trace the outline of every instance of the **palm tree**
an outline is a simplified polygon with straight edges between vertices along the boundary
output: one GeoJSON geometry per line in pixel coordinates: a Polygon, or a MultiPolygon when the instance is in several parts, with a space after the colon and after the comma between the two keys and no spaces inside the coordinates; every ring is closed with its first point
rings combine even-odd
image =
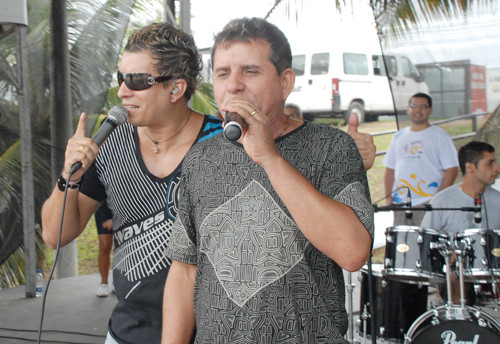
{"type": "MultiPolygon", "coordinates": [[[[110,87],[119,56],[121,47],[127,34],[127,29],[135,29],[139,24],[133,23],[129,24],[133,8],[135,14],[146,13],[154,0],[76,0],[67,2],[68,31],[70,58],[72,113],[79,114],[84,108],[87,113],[100,114],[120,102],[116,95],[117,87],[110,87]]],[[[22,238],[22,203],[18,196],[21,192],[20,144],[19,135],[18,107],[15,89],[4,74],[0,72],[0,175],[0,287],[19,285],[24,282],[24,271],[22,238]]],[[[30,98],[33,134],[33,165],[35,180],[35,222],[40,224],[40,211],[42,203],[48,196],[53,186],[50,182],[51,178],[50,153],[50,77],[48,65],[50,60],[49,39],[49,24],[50,0],[28,0],[29,31],[28,35],[30,80],[30,98]]],[[[204,112],[213,113],[215,108],[209,85],[205,85],[202,91],[195,95],[193,105],[204,112]]],[[[14,37],[0,41],[0,52],[11,64],[15,65],[14,53],[15,45],[14,37]]],[[[43,254],[43,244],[38,239],[38,255],[43,254]]],[[[161,13],[157,13],[157,21],[161,21],[161,13]]],[[[97,117],[93,116],[95,125],[97,117]]],[[[147,12],[149,19],[152,13],[147,12]]]]}

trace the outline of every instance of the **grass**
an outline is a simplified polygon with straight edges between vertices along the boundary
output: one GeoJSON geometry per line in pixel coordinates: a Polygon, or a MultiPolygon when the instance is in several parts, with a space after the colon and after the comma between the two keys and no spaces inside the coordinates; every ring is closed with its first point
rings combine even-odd
{"type": "MultiPolygon", "coordinates": [[[[78,239],[78,247],[79,275],[94,273],[98,273],[98,266],[97,262],[98,250],[98,239],[93,216],[86,229],[78,239]]],[[[384,155],[376,157],[373,167],[367,172],[372,200],[372,204],[379,201],[382,205],[385,204],[384,200],[384,174],[385,168],[382,164],[384,155]]],[[[371,134],[389,131],[397,129],[395,120],[389,117],[385,117],[376,122],[370,122],[362,124],[359,128],[359,132],[371,133],[371,134]]],[[[472,131],[472,127],[471,120],[460,120],[453,122],[444,124],[439,126],[448,131],[451,136],[467,133],[472,131]]],[[[377,147],[377,152],[388,150],[393,134],[386,135],[374,136],[374,142],[377,147]]],[[[343,124],[344,120],[334,119],[318,119],[314,122],[337,127],[345,131],[347,130],[347,126],[343,124]]],[[[454,143],[457,148],[464,144],[463,140],[454,143]]],[[[401,122],[401,127],[407,126],[409,123],[401,122]]],[[[484,122],[484,118],[482,121],[478,121],[478,127],[484,122]]]]}
{"type": "MultiPolygon", "coordinates": [[[[98,236],[94,217],[92,216],[86,228],[77,240],[78,254],[78,274],[83,275],[95,273],[99,273],[97,260],[98,256],[99,246],[98,236]]],[[[48,276],[54,260],[54,251],[47,249],[46,250],[46,260],[44,268],[44,275],[48,276]]]]}

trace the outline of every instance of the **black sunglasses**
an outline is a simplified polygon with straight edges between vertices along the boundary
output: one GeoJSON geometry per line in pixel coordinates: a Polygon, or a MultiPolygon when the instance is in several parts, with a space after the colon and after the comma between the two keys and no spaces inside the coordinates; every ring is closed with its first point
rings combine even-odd
{"type": "Polygon", "coordinates": [[[124,81],[126,85],[130,90],[143,90],[147,89],[161,81],[166,81],[173,78],[169,76],[160,76],[154,77],[148,73],[122,73],[118,71],[117,74],[117,79],[120,86],[124,81]]]}

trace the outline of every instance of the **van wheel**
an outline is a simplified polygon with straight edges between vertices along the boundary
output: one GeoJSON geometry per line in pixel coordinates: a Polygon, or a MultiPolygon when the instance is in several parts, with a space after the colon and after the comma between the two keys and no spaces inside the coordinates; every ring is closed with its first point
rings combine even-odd
{"type": "Polygon", "coordinates": [[[360,103],[356,102],[352,102],[348,110],[345,114],[345,120],[347,123],[351,114],[351,113],[355,113],[358,116],[359,124],[362,124],[365,120],[365,112],[363,107],[360,103]]]}

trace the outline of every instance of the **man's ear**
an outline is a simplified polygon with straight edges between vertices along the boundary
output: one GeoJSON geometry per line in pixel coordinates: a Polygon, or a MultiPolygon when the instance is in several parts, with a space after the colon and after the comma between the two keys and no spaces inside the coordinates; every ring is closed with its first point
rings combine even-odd
{"type": "Polygon", "coordinates": [[[281,82],[282,96],[282,100],[285,101],[293,89],[295,81],[295,74],[292,68],[288,68],[284,70],[280,76],[281,82]]]}
{"type": "Polygon", "coordinates": [[[465,170],[466,174],[472,173],[476,168],[476,165],[474,163],[470,162],[466,162],[465,165],[465,170]]]}
{"type": "Polygon", "coordinates": [[[185,79],[175,79],[177,80],[173,80],[169,86],[171,100],[174,104],[178,99],[183,98],[187,88],[187,83],[185,79]]]}

